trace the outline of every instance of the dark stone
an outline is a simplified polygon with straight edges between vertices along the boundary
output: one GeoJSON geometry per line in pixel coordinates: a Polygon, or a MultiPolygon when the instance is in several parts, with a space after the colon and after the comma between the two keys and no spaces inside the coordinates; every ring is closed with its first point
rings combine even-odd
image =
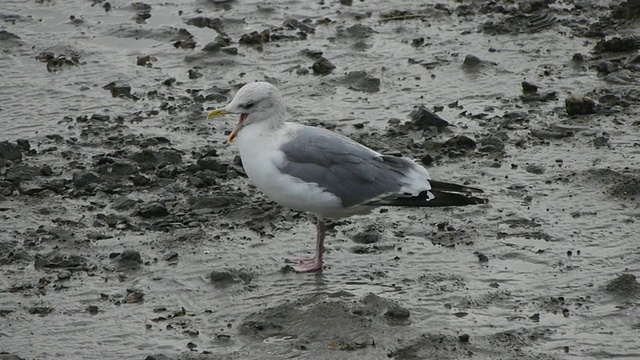
{"type": "Polygon", "coordinates": [[[609,144],[608,138],[607,138],[603,136],[599,136],[601,137],[596,137],[593,142],[596,149],[598,149],[603,147],[607,147],[611,146],[609,144]]]}
{"type": "Polygon", "coordinates": [[[220,164],[220,162],[216,159],[210,157],[207,157],[199,159],[198,158],[197,165],[200,170],[210,170],[221,173],[225,173],[227,170],[227,165],[220,164]]]}
{"type": "Polygon", "coordinates": [[[20,139],[16,140],[17,145],[20,147],[22,151],[27,152],[31,150],[31,147],[29,141],[25,139],[20,139]]]}
{"type": "Polygon", "coordinates": [[[625,273],[610,281],[605,287],[606,291],[619,295],[624,296],[633,296],[637,297],[640,296],[640,284],[637,280],[635,275],[630,273],[625,273]]]}
{"type": "Polygon", "coordinates": [[[116,257],[116,262],[117,260],[119,268],[135,268],[139,267],[139,265],[143,263],[140,253],[137,251],[128,249],[125,250],[116,257]]]}
{"type": "Polygon", "coordinates": [[[410,311],[407,309],[403,308],[399,306],[392,306],[385,312],[384,316],[390,318],[397,320],[405,320],[409,318],[410,316],[410,311]]]}
{"type": "Polygon", "coordinates": [[[88,260],[82,256],[74,255],[63,255],[56,251],[53,251],[45,255],[36,254],[35,259],[34,266],[36,270],[49,269],[65,269],[72,272],[79,271],[87,271],[90,269],[88,260]]]}
{"type": "Polygon", "coordinates": [[[526,172],[538,175],[544,174],[545,170],[544,167],[543,167],[539,165],[530,164],[526,166],[525,169],[526,172]]]}
{"type": "Polygon", "coordinates": [[[132,182],[135,186],[143,186],[148,185],[151,181],[149,178],[143,175],[139,174],[136,174],[130,177],[130,178],[132,182]]]}
{"type": "Polygon", "coordinates": [[[169,87],[173,85],[177,80],[178,79],[171,77],[173,78],[169,78],[163,81],[162,84],[169,87]]]}
{"type": "Polygon", "coordinates": [[[470,340],[470,335],[466,334],[462,334],[461,336],[460,334],[458,338],[460,342],[464,343],[468,343],[470,340]]]}
{"type": "Polygon", "coordinates": [[[330,62],[330,61],[323,57],[321,57],[313,63],[312,68],[312,69],[315,74],[321,75],[325,75],[330,74],[335,68],[336,70],[336,66],[330,62]]]}
{"type": "Polygon", "coordinates": [[[109,90],[113,97],[131,97],[131,86],[127,82],[120,80],[109,83],[102,88],[108,90],[109,90]]]}
{"type": "Polygon", "coordinates": [[[192,209],[214,209],[226,207],[231,204],[230,199],[226,197],[214,196],[204,196],[200,197],[195,197],[188,200],[191,205],[192,209]]]}
{"type": "Polygon", "coordinates": [[[426,154],[421,158],[421,162],[426,166],[430,166],[433,164],[434,160],[432,156],[428,154],[426,154]]]}
{"type": "Polygon", "coordinates": [[[188,75],[189,79],[197,79],[203,76],[200,72],[194,69],[189,69],[188,71],[188,75]]]}
{"type": "Polygon", "coordinates": [[[154,57],[149,55],[141,55],[143,56],[138,56],[137,59],[136,64],[139,66],[144,66],[151,67],[152,65],[151,63],[158,60],[154,57]]]}
{"type": "Polygon", "coordinates": [[[522,85],[523,93],[528,94],[537,92],[539,88],[540,87],[536,85],[528,82],[527,81],[523,81],[521,85],[522,85]]]}
{"type": "Polygon", "coordinates": [[[473,67],[480,65],[483,61],[481,59],[474,55],[468,54],[470,55],[466,55],[464,60],[463,63],[464,66],[473,67]]]}
{"type": "Polygon", "coordinates": [[[612,17],[618,19],[636,19],[640,18],[640,0],[628,0],[623,2],[622,2],[613,8],[612,13],[612,17]]]}
{"type": "Polygon", "coordinates": [[[211,170],[202,170],[197,172],[195,177],[188,178],[191,184],[196,187],[203,187],[212,186],[216,184],[218,175],[211,170]]]}
{"type": "Polygon", "coordinates": [[[19,145],[15,145],[6,141],[2,141],[0,144],[0,159],[9,160],[13,161],[14,160],[20,160],[22,157],[21,148],[19,145]]]}
{"type": "Polygon", "coordinates": [[[54,308],[50,307],[32,307],[28,309],[29,314],[36,314],[43,315],[47,315],[53,312],[54,310],[54,308]]]}
{"type": "Polygon", "coordinates": [[[595,49],[596,52],[619,52],[634,51],[640,49],[640,41],[634,37],[630,37],[622,38],[618,37],[614,37],[608,40],[601,40],[596,44],[595,49]]]}
{"type": "Polygon", "coordinates": [[[178,173],[178,170],[176,166],[172,165],[166,165],[156,171],[156,175],[160,178],[171,178],[175,177],[178,173]]]}
{"type": "Polygon", "coordinates": [[[129,198],[126,196],[121,196],[113,201],[112,206],[114,209],[119,210],[127,210],[132,208],[140,202],[129,198]]]}
{"type": "Polygon", "coordinates": [[[134,214],[144,218],[148,218],[161,217],[169,215],[169,213],[166,207],[159,203],[153,203],[144,205],[134,214]]]}
{"type": "Polygon", "coordinates": [[[260,45],[264,43],[269,42],[271,34],[268,29],[258,33],[256,30],[251,33],[242,35],[238,42],[243,45],[260,45]]]}
{"type": "Polygon", "coordinates": [[[86,308],[86,311],[92,315],[97,315],[99,313],[99,309],[98,306],[92,305],[91,305],[86,308]]]}
{"type": "Polygon", "coordinates": [[[139,164],[142,170],[147,170],[154,169],[156,166],[161,167],[171,164],[177,165],[182,162],[181,154],[176,150],[169,149],[159,150],[144,149],[143,151],[132,154],[129,158],[139,164]]]}
{"type": "Polygon", "coordinates": [[[187,24],[195,26],[201,28],[209,28],[214,30],[220,34],[225,34],[223,23],[220,18],[196,17],[187,20],[187,24]]]}
{"type": "Polygon", "coordinates": [[[448,126],[452,126],[451,124],[429,109],[426,106],[422,105],[415,109],[409,114],[412,120],[412,125],[418,128],[423,130],[427,130],[431,127],[435,127],[441,129],[448,126]]]}
{"type": "Polygon", "coordinates": [[[149,355],[144,359],[147,360],[171,360],[171,358],[165,355],[161,354],[158,354],[154,355],[149,355]]]}
{"type": "Polygon", "coordinates": [[[25,360],[25,359],[17,355],[3,352],[0,352],[0,360],[25,360]]]}
{"type": "Polygon", "coordinates": [[[30,181],[34,179],[35,175],[39,170],[31,166],[23,165],[19,166],[14,166],[10,168],[6,171],[4,176],[5,180],[10,182],[14,184],[18,184],[23,181],[30,181]]]}
{"type": "Polygon", "coordinates": [[[351,71],[339,80],[349,88],[349,89],[368,93],[374,93],[379,91],[381,82],[379,78],[376,78],[364,71],[351,71]]]}
{"type": "Polygon", "coordinates": [[[568,115],[583,115],[596,113],[595,112],[596,103],[592,99],[585,97],[580,98],[576,97],[570,97],[565,99],[565,107],[568,115]]]}
{"type": "Polygon", "coordinates": [[[352,236],[352,240],[357,243],[362,244],[369,244],[381,242],[383,235],[376,226],[369,226],[368,228],[361,232],[352,236]]]}
{"type": "Polygon", "coordinates": [[[543,94],[536,93],[521,95],[520,97],[521,101],[525,103],[536,102],[544,102],[551,101],[557,99],[557,93],[554,91],[550,91],[552,92],[542,93],[543,94]]]}
{"type": "Polygon", "coordinates": [[[91,172],[77,172],[73,174],[73,182],[74,186],[78,189],[83,189],[92,184],[101,183],[103,180],[97,175],[91,172]]]}
{"type": "Polygon", "coordinates": [[[53,171],[50,165],[43,165],[39,170],[39,174],[43,176],[49,176],[53,174],[53,171]]]}
{"type": "Polygon", "coordinates": [[[456,149],[474,149],[476,146],[476,141],[464,135],[458,135],[449,139],[444,143],[445,147],[456,149]]]}
{"type": "Polygon", "coordinates": [[[90,119],[95,121],[99,121],[106,122],[110,120],[110,116],[109,115],[99,114],[93,114],[90,119]]]}
{"type": "Polygon", "coordinates": [[[210,274],[210,279],[212,283],[216,286],[228,286],[240,282],[249,283],[253,278],[254,274],[244,270],[229,269],[227,270],[213,270],[210,274]]]}
{"type": "Polygon", "coordinates": [[[480,263],[484,263],[489,262],[489,258],[484,254],[479,252],[476,254],[480,263]]]}

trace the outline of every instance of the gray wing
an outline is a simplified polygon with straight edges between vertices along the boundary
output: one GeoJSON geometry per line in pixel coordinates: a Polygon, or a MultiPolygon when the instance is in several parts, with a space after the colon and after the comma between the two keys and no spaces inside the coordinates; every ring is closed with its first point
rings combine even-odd
{"type": "Polygon", "coordinates": [[[406,158],[381,155],[366,147],[348,138],[322,128],[303,126],[297,130],[294,138],[280,147],[285,156],[285,161],[278,168],[281,172],[300,179],[306,182],[316,183],[326,191],[335,195],[342,201],[342,206],[347,207],[366,204],[391,195],[399,195],[402,188],[407,182],[406,178],[416,164],[406,158]]]}

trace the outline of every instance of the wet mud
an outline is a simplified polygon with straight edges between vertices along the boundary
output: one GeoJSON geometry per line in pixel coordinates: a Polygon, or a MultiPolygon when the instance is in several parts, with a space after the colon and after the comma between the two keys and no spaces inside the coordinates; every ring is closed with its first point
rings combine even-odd
{"type": "Polygon", "coordinates": [[[640,39],[639,1],[444,1],[440,3],[367,1],[177,1],[161,2],[7,0],[0,9],[0,359],[282,359],[583,359],[640,358],[640,244],[638,237],[640,214],[640,39]],[[293,120],[343,133],[379,151],[415,158],[427,167],[433,178],[484,188],[489,204],[457,209],[379,209],[369,216],[331,221],[327,227],[326,267],[321,273],[292,273],[287,259],[314,251],[315,228],[306,216],[272,203],[249,184],[234,146],[224,143],[237,119],[205,120],[208,110],[225,105],[243,84],[257,80],[271,81],[283,91],[293,120]]]}

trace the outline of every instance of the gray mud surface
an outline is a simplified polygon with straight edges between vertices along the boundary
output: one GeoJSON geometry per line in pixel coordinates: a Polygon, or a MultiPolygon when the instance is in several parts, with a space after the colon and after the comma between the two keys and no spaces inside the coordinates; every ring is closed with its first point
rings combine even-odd
{"type": "Polygon", "coordinates": [[[640,359],[640,154],[640,5],[638,1],[577,0],[392,2],[378,0],[238,1],[3,0],[0,4],[0,349],[0,359],[585,359],[640,359]],[[385,209],[368,216],[330,223],[325,270],[301,275],[288,271],[286,259],[313,252],[315,229],[305,216],[270,202],[247,182],[235,149],[224,142],[237,119],[205,120],[207,110],[226,104],[242,84],[257,80],[271,81],[284,92],[292,119],[346,134],[379,151],[404,154],[424,162],[434,178],[484,188],[489,205],[441,210],[385,209]]]}

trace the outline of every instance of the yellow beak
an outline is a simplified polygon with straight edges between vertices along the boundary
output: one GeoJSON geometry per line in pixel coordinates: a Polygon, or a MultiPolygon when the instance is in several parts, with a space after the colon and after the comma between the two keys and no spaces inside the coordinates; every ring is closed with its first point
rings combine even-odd
{"type": "MultiPolygon", "coordinates": [[[[242,127],[247,116],[246,114],[241,114],[239,123],[237,125],[235,129],[233,130],[228,139],[228,143],[231,143],[237,136],[242,127]]],[[[208,113],[207,119],[218,116],[221,116],[231,114],[231,113],[222,108],[218,109],[215,109],[208,113]]]]}
{"type": "Polygon", "coordinates": [[[221,108],[219,109],[215,109],[208,113],[207,119],[218,116],[221,116],[229,114],[225,109],[221,108]]]}

